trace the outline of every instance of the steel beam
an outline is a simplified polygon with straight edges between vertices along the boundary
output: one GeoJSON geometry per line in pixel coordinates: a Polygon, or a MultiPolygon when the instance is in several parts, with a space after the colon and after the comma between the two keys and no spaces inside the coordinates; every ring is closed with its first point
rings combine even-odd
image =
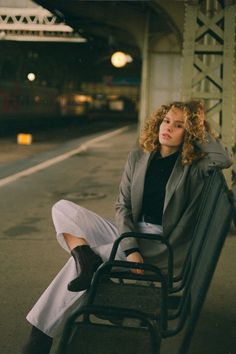
{"type": "Polygon", "coordinates": [[[48,11],[40,7],[32,8],[2,8],[0,10],[0,40],[36,41],[40,41],[81,42],[85,42],[86,40],[73,30],[70,26],[58,21],[58,18],[48,11]]]}
{"type": "Polygon", "coordinates": [[[235,1],[225,0],[201,0],[197,1],[186,1],[185,18],[184,43],[183,48],[183,65],[182,96],[184,100],[193,99],[200,99],[204,101],[207,112],[207,117],[219,135],[226,147],[230,150],[235,146],[235,78],[234,74],[235,64],[235,22],[236,8],[235,1]]]}

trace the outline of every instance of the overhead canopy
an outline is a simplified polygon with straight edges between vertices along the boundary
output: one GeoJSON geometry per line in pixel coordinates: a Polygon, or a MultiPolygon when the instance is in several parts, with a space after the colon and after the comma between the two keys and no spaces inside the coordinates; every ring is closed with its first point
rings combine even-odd
{"type": "MultiPolygon", "coordinates": [[[[153,33],[158,34],[160,37],[175,31],[177,35],[178,30],[170,16],[167,13],[160,5],[161,1],[153,0],[145,1],[119,1],[115,0],[107,1],[84,1],[79,0],[75,1],[61,0],[36,0],[36,2],[58,16],[82,35],[91,41],[96,40],[96,44],[107,45],[119,49],[128,50],[134,55],[139,53],[142,46],[145,24],[145,14],[150,13],[153,33]]],[[[169,1],[173,3],[177,1],[169,1]]]]}

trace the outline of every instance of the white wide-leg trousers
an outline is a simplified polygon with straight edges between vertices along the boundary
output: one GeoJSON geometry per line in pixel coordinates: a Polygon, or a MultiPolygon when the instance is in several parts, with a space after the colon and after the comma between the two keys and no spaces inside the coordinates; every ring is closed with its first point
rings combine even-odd
{"type": "MultiPolygon", "coordinates": [[[[104,261],[108,260],[114,240],[118,237],[118,232],[116,227],[112,222],[107,220],[92,212],[69,201],[61,200],[54,205],[52,211],[52,216],[56,231],[58,241],[65,250],[70,251],[63,237],[63,233],[68,233],[76,236],[85,238],[88,243],[95,253],[99,254],[104,261]]],[[[27,316],[27,320],[33,325],[48,335],[52,337],[57,333],[59,328],[63,325],[71,311],[72,308],[84,292],[71,292],[67,290],[67,283],[79,275],[78,274],[75,265],[74,259],[71,256],[68,261],[41,296],[27,316]]],[[[126,259],[120,249],[117,254],[117,259],[126,259]]]]}
{"type": "MultiPolygon", "coordinates": [[[[58,242],[66,251],[70,252],[62,233],[68,233],[78,237],[84,238],[90,246],[104,261],[108,260],[114,241],[119,235],[116,227],[111,221],[107,220],[92,212],[70,201],[62,200],[54,205],[52,209],[52,216],[56,231],[58,242]]],[[[73,307],[78,305],[78,301],[85,291],[77,292],[71,292],[67,290],[67,283],[78,276],[74,260],[71,256],[68,261],[44,292],[26,317],[29,322],[34,326],[38,328],[49,336],[54,337],[67,319],[73,307]]],[[[161,226],[144,223],[140,223],[139,227],[141,232],[146,232],[161,233],[161,226]]],[[[119,248],[116,259],[122,260],[126,259],[124,254],[119,248]]]]}

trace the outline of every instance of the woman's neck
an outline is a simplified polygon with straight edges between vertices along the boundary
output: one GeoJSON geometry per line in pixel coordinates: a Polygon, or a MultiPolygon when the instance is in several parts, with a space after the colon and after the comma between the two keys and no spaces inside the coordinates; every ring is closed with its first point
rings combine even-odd
{"type": "Polygon", "coordinates": [[[160,154],[162,157],[166,157],[173,154],[179,150],[178,146],[177,148],[168,147],[164,146],[161,146],[160,150],[160,154]]]}

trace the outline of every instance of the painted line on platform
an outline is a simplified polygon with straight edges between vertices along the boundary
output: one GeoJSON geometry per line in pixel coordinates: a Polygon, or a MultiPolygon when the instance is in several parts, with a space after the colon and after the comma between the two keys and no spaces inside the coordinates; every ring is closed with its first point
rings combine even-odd
{"type": "Polygon", "coordinates": [[[129,129],[130,126],[126,126],[124,127],[116,130],[105,134],[87,141],[87,142],[82,144],[77,148],[50,159],[31,167],[17,173],[4,178],[0,179],[0,187],[1,187],[17,180],[23,177],[25,177],[42,170],[47,168],[64,160],[74,155],[84,151],[94,144],[120,134],[124,132],[129,129]]]}

